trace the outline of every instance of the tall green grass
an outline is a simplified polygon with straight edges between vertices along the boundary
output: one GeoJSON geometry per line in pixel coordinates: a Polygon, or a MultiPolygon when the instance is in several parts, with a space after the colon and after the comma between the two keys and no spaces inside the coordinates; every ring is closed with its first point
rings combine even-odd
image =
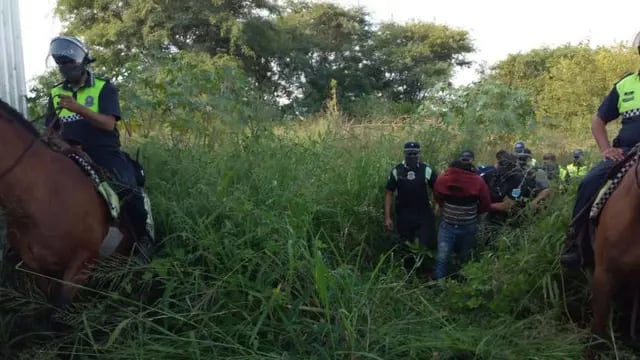
{"type": "Polygon", "coordinates": [[[4,354],[26,359],[55,359],[57,354],[66,354],[75,359],[360,359],[577,359],[584,347],[585,331],[571,324],[565,316],[565,296],[557,262],[572,194],[558,194],[543,213],[526,215],[521,228],[508,228],[499,233],[493,247],[482,247],[462,270],[464,281],[447,281],[434,287],[405,272],[396,256],[386,251],[394,247],[393,237],[383,230],[383,189],[390,168],[401,159],[401,144],[410,137],[423,143],[423,156],[441,171],[458,145],[432,129],[416,128],[400,137],[335,131],[308,137],[276,135],[269,129],[255,128],[218,141],[216,147],[172,147],[156,140],[142,143],[142,160],[146,167],[156,226],[162,234],[163,248],[149,267],[123,267],[118,264],[104,264],[91,283],[99,290],[85,289],[74,308],[59,317],[71,327],[61,333],[29,334],[24,328],[14,326],[18,311],[45,306],[9,289],[1,289],[3,308],[0,326],[4,354]]]}

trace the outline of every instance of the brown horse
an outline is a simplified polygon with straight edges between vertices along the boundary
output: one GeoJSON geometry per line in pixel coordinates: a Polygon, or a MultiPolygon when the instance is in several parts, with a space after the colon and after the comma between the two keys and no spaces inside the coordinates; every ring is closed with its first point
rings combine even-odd
{"type": "MultiPolygon", "coordinates": [[[[97,190],[91,179],[67,156],[53,150],[42,141],[36,128],[12,107],[0,100],[0,207],[4,208],[7,225],[7,239],[11,249],[15,250],[30,272],[39,274],[35,278],[38,286],[55,305],[62,306],[68,304],[78,291],[76,284],[83,284],[87,279],[91,268],[99,258],[101,245],[109,230],[109,215],[106,203],[97,190]]],[[[127,255],[131,250],[132,244],[129,230],[121,229],[124,236],[116,252],[127,255]]]]}
{"type": "MultiPolygon", "coordinates": [[[[624,285],[631,285],[633,289],[637,289],[640,271],[640,159],[636,162],[623,177],[615,190],[605,204],[600,213],[598,223],[595,229],[594,274],[592,286],[592,298],[593,317],[591,327],[592,333],[603,338],[607,338],[605,334],[611,308],[612,298],[617,289],[624,285]]],[[[631,319],[632,328],[631,330],[632,338],[635,334],[635,320],[631,319]]],[[[623,294],[631,297],[635,294],[623,294]]],[[[633,316],[637,316],[635,309],[633,316]]],[[[594,355],[588,354],[590,358],[594,355]]]]}

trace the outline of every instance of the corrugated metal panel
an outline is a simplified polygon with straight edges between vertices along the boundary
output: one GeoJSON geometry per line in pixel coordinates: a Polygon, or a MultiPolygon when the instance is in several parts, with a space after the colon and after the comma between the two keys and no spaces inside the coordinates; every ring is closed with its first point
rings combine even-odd
{"type": "Polygon", "coordinates": [[[23,57],[18,0],[0,0],[0,97],[25,115],[27,115],[26,92],[26,87],[23,57]]]}

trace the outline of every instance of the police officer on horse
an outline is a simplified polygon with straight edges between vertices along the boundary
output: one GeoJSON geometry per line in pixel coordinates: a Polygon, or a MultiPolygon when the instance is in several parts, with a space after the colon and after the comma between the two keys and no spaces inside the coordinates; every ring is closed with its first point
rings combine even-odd
{"type": "MultiPolygon", "coordinates": [[[[616,163],[623,159],[630,149],[640,142],[640,72],[634,72],[626,75],[615,84],[608,95],[603,101],[592,120],[592,132],[602,155],[604,159],[588,172],[579,185],[570,228],[566,235],[564,252],[561,258],[561,264],[566,267],[575,267],[583,264],[581,245],[582,241],[586,241],[590,236],[579,236],[588,234],[589,210],[596,195],[605,181],[608,174],[616,163]],[[619,116],[622,120],[622,125],[616,137],[610,145],[606,128],[607,124],[617,119],[619,116]]],[[[640,31],[633,40],[633,47],[640,53],[640,31]]]]}
{"type": "Polygon", "coordinates": [[[147,226],[148,213],[141,187],[141,169],[121,148],[117,123],[121,118],[119,99],[117,88],[106,79],[97,76],[87,69],[88,65],[94,61],[85,45],[77,38],[69,36],[57,36],[50,43],[49,54],[57,65],[58,69],[64,80],[53,87],[50,94],[45,124],[47,128],[58,127],[63,140],[72,145],[79,145],[95,164],[106,170],[110,176],[115,190],[126,208],[131,221],[139,253],[138,258],[144,262],[148,262],[152,247],[153,234],[149,233],[147,226]]]}

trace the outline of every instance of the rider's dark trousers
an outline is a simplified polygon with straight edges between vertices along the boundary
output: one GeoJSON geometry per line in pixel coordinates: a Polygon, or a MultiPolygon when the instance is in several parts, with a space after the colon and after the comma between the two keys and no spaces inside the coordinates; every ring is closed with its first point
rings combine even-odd
{"type": "MultiPolygon", "coordinates": [[[[573,212],[572,219],[574,219],[583,208],[589,204],[593,197],[595,197],[600,188],[604,183],[608,174],[616,162],[611,160],[603,160],[590,170],[582,180],[579,185],[573,212]]],[[[586,220],[591,209],[585,209],[581,217],[582,220],[586,220]]],[[[624,149],[624,154],[628,153],[629,149],[624,149]]],[[[575,225],[580,225],[581,221],[577,221],[575,225]]]]}
{"type": "Polygon", "coordinates": [[[137,185],[132,164],[118,148],[111,148],[97,147],[95,148],[85,148],[84,150],[96,164],[107,170],[114,179],[111,184],[126,208],[133,224],[135,233],[138,238],[146,234],[146,228],[147,212],[144,205],[144,199],[141,191],[137,185]]]}

